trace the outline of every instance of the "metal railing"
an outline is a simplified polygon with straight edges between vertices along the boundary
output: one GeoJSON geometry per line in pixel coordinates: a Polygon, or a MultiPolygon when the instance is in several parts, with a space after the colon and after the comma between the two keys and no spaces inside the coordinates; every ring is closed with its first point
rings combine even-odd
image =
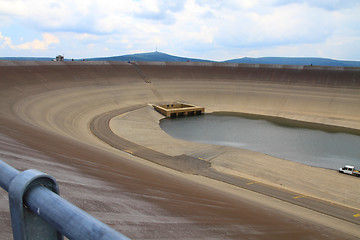
{"type": "Polygon", "coordinates": [[[8,192],[10,211],[14,240],[51,239],[61,239],[65,236],[70,239],[78,240],[89,239],[99,240],[119,239],[123,240],[130,239],[116,231],[59,196],[59,190],[55,179],[52,177],[36,170],[28,170],[20,172],[4,162],[0,160],[0,186],[8,192]]]}

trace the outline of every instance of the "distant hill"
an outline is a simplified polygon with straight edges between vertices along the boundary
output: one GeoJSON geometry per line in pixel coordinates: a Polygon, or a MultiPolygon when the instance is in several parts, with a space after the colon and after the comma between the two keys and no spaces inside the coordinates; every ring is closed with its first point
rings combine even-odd
{"type": "Polygon", "coordinates": [[[225,62],[233,63],[237,63],[260,64],[269,64],[292,65],[309,65],[328,66],[332,66],[353,67],[360,67],[360,61],[350,61],[336,60],[324,58],[305,58],[275,57],[268,57],[254,58],[250,58],[244,57],[246,58],[235,59],[226,61],[225,62]]]}
{"type": "MultiPolygon", "coordinates": [[[[235,63],[262,64],[296,65],[332,66],[349,67],[360,67],[360,61],[348,61],[338,60],[323,58],[308,58],[280,57],[272,57],[250,58],[246,57],[242,58],[229,60],[222,62],[235,63]]],[[[106,57],[90,58],[85,58],[86,61],[148,61],[171,62],[214,62],[214,61],[203,59],[190,58],[175,56],[160,52],[155,52],[143,53],[123,55],[121,56],[106,57]]],[[[54,58],[41,57],[43,58],[33,57],[0,57],[0,60],[28,61],[50,61],[54,58]]],[[[75,59],[75,61],[80,61],[84,59],[75,59]]],[[[65,59],[65,61],[70,61],[73,59],[65,59]]]]}
{"type": "MultiPolygon", "coordinates": [[[[260,64],[268,64],[291,65],[307,65],[330,66],[356,67],[360,67],[360,61],[350,61],[336,60],[324,58],[308,58],[276,57],[270,57],[252,58],[244,57],[246,58],[235,59],[224,61],[222,62],[237,63],[260,64]]],[[[185,62],[189,61],[194,62],[214,62],[214,61],[202,59],[188,58],[175,56],[159,52],[152,52],[148,53],[141,53],[110,57],[94,58],[89,58],[85,60],[92,61],[150,61],[173,62],[185,62]]]]}
{"type": "Polygon", "coordinates": [[[175,56],[160,52],[151,52],[147,53],[143,53],[133,54],[118,56],[110,57],[90,58],[86,58],[86,60],[91,61],[130,61],[128,60],[135,61],[151,61],[172,62],[185,62],[189,61],[200,62],[212,62],[209,60],[198,59],[192,58],[188,58],[175,56]]]}
{"type": "Polygon", "coordinates": [[[0,60],[18,61],[51,61],[55,58],[41,57],[0,57],[0,60]]]}

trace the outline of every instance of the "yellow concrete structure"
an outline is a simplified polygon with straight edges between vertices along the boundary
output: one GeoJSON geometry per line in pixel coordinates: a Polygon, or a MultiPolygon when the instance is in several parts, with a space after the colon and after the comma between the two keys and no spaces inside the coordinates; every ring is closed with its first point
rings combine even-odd
{"type": "Polygon", "coordinates": [[[204,113],[205,109],[204,107],[201,107],[189,104],[181,103],[170,103],[172,104],[157,105],[153,105],[154,109],[161,113],[162,114],[167,117],[171,117],[172,118],[186,116],[200,115],[204,113]]]}

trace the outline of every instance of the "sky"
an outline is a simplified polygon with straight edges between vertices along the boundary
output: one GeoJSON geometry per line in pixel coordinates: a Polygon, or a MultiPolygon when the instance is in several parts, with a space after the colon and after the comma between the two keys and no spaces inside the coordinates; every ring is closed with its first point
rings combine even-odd
{"type": "Polygon", "coordinates": [[[360,60],[360,0],[0,0],[0,57],[54,57],[61,53],[67,58],[80,58],[114,56],[137,53],[158,51],[178,56],[221,61],[245,57],[319,57],[346,60],[360,60]]]}

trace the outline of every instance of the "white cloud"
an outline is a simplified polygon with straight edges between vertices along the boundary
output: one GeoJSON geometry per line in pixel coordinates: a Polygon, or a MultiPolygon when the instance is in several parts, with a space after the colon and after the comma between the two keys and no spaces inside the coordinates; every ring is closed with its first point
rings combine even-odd
{"type": "Polygon", "coordinates": [[[272,3],[274,5],[287,5],[297,3],[305,3],[310,6],[322,9],[329,11],[337,11],[343,9],[352,8],[358,6],[359,8],[360,2],[357,0],[316,0],[273,0],[272,3]]]}
{"type": "Polygon", "coordinates": [[[11,38],[5,36],[4,37],[0,31],[0,47],[3,48],[7,46],[10,46],[11,44],[11,38]]]}
{"type": "Polygon", "coordinates": [[[34,39],[33,41],[20,44],[16,45],[13,44],[11,39],[10,37],[2,36],[1,31],[0,33],[0,42],[2,47],[8,47],[14,50],[47,50],[49,45],[59,43],[59,39],[55,36],[51,34],[47,33],[42,34],[43,39],[42,40],[34,39]]]}
{"type": "MultiPolygon", "coordinates": [[[[171,1],[159,0],[124,0],[120,1],[112,0],[61,0],[0,0],[0,17],[3,35],[9,36],[5,45],[5,36],[0,41],[2,46],[7,46],[14,50],[46,49],[52,44],[58,44],[58,48],[71,50],[88,54],[102,55],[105,48],[110,55],[122,54],[122,51],[153,51],[157,42],[160,50],[165,49],[174,54],[186,54],[206,56],[220,60],[219,57],[232,58],[242,54],[250,55],[250,53],[265,54],[272,49],[278,49],[281,54],[288,49],[299,53],[308,46],[320,46],[327,43],[332,39],[345,44],[350,42],[339,40],[356,38],[360,36],[360,19],[357,15],[360,11],[360,1],[321,0],[317,1],[305,0],[229,0],[225,1],[211,0],[175,0],[171,1]],[[48,34],[39,40],[34,36],[27,35],[27,39],[36,39],[27,43],[13,44],[10,39],[20,39],[19,35],[24,29],[33,34],[48,34]],[[88,44],[95,44],[91,51],[86,52],[88,44]],[[55,36],[61,36],[61,44],[55,36]],[[22,28],[16,32],[18,26],[22,28]],[[7,27],[6,31],[3,26],[7,27]]],[[[328,55],[325,49],[319,54],[328,55]]]]}
{"type": "Polygon", "coordinates": [[[259,46],[291,44],[302,42],[305,43],[324,41],[333,30],[333,20],[325,18],[326,13],[322,10],[311,8],[304,4],[289,5],[271,9],[271,11],[266,11],[264,14],[257,11],[244,11],[237,14],[231,10],[224,14],[223,21],[218,22],[218,26],[221,26],[221,30],[217,36],[217,41],[222,43],[227,46],[242,48],[254,47],[259,46]]]}

